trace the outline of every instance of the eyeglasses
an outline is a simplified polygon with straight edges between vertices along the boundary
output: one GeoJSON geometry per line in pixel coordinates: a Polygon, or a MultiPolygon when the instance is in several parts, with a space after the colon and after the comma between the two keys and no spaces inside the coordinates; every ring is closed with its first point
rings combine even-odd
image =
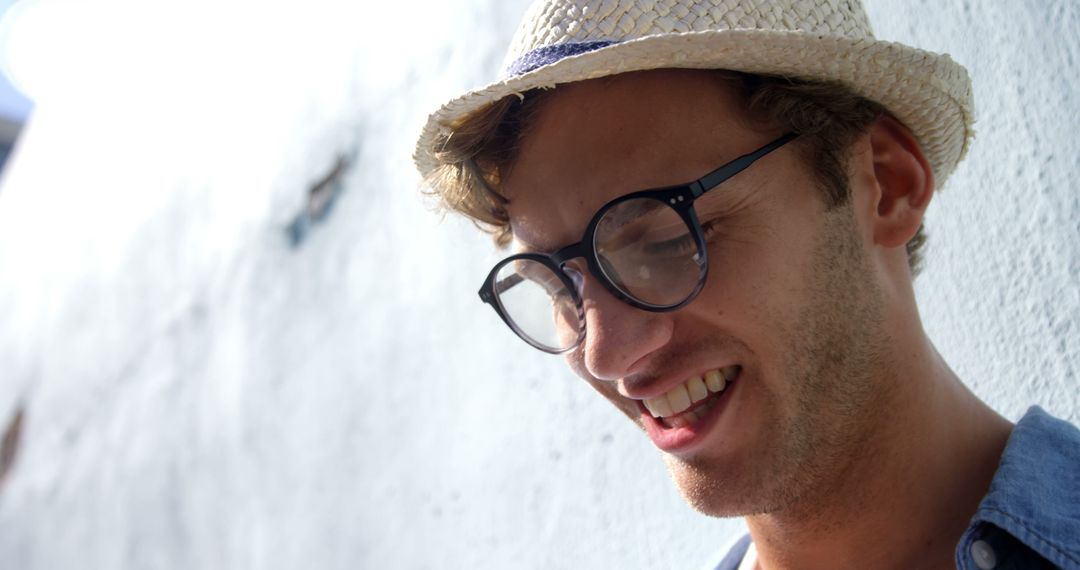
{"type": "Polygon", "coordinates": [[[631,193],[608,202],[591,219],[581,240],[549,254],[525,253],[510,256],[494,266],[479,291],[480,300],[492,306],[505,323],[522,339],[537,349],[554,354],[562,353],[577,347],[585,338],[585,317],[581,291],[585,276],[568,261],[578,258],[585,258],[589,273],[615,297],[634,307],[653,312],[673,311],[691,302],[703,288],[708,271],[707,250],[701,225],[693,206],[696,199],[797,137],[797,133],[788,133],[752,152],[736,158],[697,180],[686,184],[631,193]]]}

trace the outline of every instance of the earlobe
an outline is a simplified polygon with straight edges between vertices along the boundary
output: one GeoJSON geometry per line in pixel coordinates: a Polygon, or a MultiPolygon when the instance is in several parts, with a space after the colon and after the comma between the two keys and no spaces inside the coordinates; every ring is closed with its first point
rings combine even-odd
{"type": "Polygon", "coordinates": [[[890,116],[883,116],[871,126],[869,135],[875,179],[879,190],[874,227],[874,241],[880,245],[891,248],[905,245],[916,233],[922,222],[923,216],[932,197],[934,188],[933,172],[918,142],[910,131],[898,121],[890,116]]]}

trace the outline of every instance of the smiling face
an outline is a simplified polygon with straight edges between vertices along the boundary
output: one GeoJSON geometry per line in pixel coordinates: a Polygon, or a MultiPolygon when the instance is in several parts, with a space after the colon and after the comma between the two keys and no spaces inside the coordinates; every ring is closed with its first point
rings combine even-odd
{"type": "MultiPolygon", "coordinates": [[[[567,356],[571,368],[643,428],[663,452],[673,478],[688,501],[702,512],[721,516],[774,512],[838,483],[849,462],[866,449],[864,440],[882,418],[880,402],[887,400],[888,385],[876,382],[874,372],[889,369],[880,294],[864,243],[868,238],[849,205],[826,209],[813,175],[797,151],[798,141],[769,155],[695,202],[695,208],[706,231],[710,269],[705,288],[691,304],[673,313],[654,313],[635,309],[614,298],[584,270],[584,260],[571,260],[586,277],[582,287],[586,318],[586,340],[567,356]]],[[[561,86],[542,106],[522,144],[518,158],[502,184],[516,247],[524,251],[550,251],[578,240],[596,209],[614,198],[638,190],[682,183],[696,178],[735,157],[758,148],[780,134],[752,129],[729,88],[715,73],[659,70],[561,86]]]]}

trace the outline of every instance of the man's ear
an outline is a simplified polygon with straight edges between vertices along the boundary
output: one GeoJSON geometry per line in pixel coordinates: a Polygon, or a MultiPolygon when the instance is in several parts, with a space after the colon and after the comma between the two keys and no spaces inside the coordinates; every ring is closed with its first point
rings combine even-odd
{"type": "Polygon", "coordinates": [[[876,209],[877,215],[874,223],[873,234],[875,243],[889,248],[903,246],[917,232],[933,194],[934,186],[933,172],[918,142],[909,129],[890,116],[884,115],[870,127],[869,135],[874,175],[878,189],[876,209]]]}

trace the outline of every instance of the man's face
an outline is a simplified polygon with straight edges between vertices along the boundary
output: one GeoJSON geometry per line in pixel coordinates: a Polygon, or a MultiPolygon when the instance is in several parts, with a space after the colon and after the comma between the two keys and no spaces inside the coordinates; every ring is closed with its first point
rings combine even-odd
{"type": "MultiPolygon", "coordinates": [[[[860,202],[826,211],[811,172],[800,156],[796,141],[764,158],[694,203],[708,242],[709,276],[703,291],[690,305],[671,313],[653,313],[635,309],[612,297],[581,265],[587,330],[585,343],[567,355],[571,368],[643,428],[662,451],[673,477],[686,499],[704,513],[726,516],[776,511],[791,506],[798,499],[827,493],[840,480],[850,460],[867,449],[863,438],[883,415],[878,405],[888,388],[874,384],[872,373],[886,365],[881,299],[866,247],[867,231],[853,212],[860,211],[860,202]],[[719,370],[730,382],[684,413],[657,419],[646,410],[644,399],[676,401],[678,392],[692,377],[715,377],[719,370]]],[[[714,73],[659,70],[559,87],[535,118],[503,186],[516,245],[520,250],[549,251],[579,240],[592,215],[605,203],[628,192],[688,182],[780,135],[750,128],[729,88],[714,73]]]]}

